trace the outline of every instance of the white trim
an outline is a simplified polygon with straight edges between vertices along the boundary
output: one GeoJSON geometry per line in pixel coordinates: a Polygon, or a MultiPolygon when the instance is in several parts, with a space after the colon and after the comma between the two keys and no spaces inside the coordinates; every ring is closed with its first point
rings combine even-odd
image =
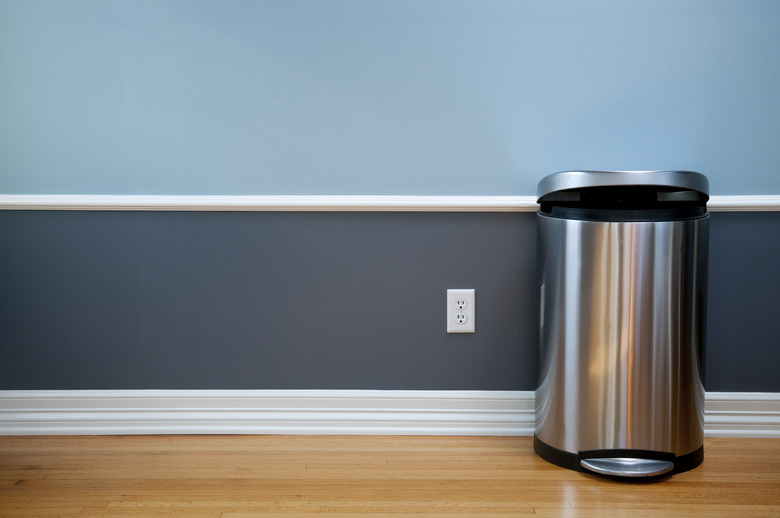
{"type": "MultiPolygon", "coordinates": [[[[538,208],[535,196],[393,196],[371,195],[277,195],[257,196],[223,195],[37,195],[0,194],[0,210],[73,210],[124,211],[307,211],[330,212],[535,212],[538,208]]],[[[712,196],[707,204],[711,212],[733,211],[780,211],[780,195],[752,195],[748,196],[712,196]]]]}
{"type": "Polygon", "coordinates": [[[395,212],[534,212],[538,207],[534,196],[392,196],[370,195],[307,195],[231,196],[209,195],[198,196],[160,195],[9,195],[0,195],[0,209],[15,210],[106,210],[155,211],[270,211],[395,212]]]}
{"type": "Polygon", "coordinates": [[[710,437],[765,437],[780,438],[780,393],[752,393],[708,392],[706,396],[705,413],[705,434],[710,437]]]}
{"type": "MultiPolygon", "coordinates": [[[[64,391],[0,391],[0,435],[268,434],[427,435],[478,435],[531,436],[534,428],[534,404],[532,391],[392,391],[370,390],[104,390],[64,391]]],[[[733,393],[711,392],[706,394],[705,415],[705,435],[709,437],[780,437],[780,393],[733,393]]]]}
{"type": "Polygon", "coordinates": [[[739,196],[735,195],[733,196],[712,196],[708,202],[708,210],[712,212],[751,212],[774,211],[780,211],[780,195],[749,195],[739,196]]]}
{"type": "Polygon", "coordinates": [[[454,391],[305,390],[123,390],[117,391],[0,391],[0,435],[211,434],[324,434],[385,435],[530,435],[533,429],[533,398],[531,392],[454,391]]]}

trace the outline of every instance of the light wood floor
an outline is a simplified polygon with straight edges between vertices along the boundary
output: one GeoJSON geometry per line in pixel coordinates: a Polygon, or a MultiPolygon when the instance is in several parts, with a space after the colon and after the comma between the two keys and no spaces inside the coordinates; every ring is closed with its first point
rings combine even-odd
{"type": "Polygon", "coordinates": [[[408,515],[442,517],[531,515],[593,517],[628,516],[632,518],[668,516],[744,517],[751,516],[780,517],[780,440],[710,439],[705,442],[705,463],[697,469],[656,482],[623,482],[572,472],[551,465],[533,455],[530,437],[240,436],[102,436],[96,437],[0,437],[0,516],[158,517],[215,518],[264,517],[308,517],[322,512],[334,517],[380,516],[393,517],[408,515]]]}

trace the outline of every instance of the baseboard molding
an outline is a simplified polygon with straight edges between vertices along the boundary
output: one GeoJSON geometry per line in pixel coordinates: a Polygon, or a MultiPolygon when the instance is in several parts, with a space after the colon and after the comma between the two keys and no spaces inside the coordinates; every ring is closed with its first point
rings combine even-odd
{"type": "Polygon", "coordinates": [[[780,393],[758,393],[708,392],[706,396],[705,411],[705,435],[712,437],[767,437],[780,438],[780,393]]]}
{"type": "Polygon", "coordinates": [[[130,390],[118,391],[0,391],[0,434],[11,435],[66,434],[108,435],[115,434],[311,434],[404,435],[526,435],[532,433],[534,412],[532,394],[523,392],[461,391],[293,390],[130,390]]]}
{"type": "MultiPolygon", "coordinates": [[[[43,391],[0,391],[0,435],[123,435],[162,434],[271,434],[420,435],[479,435],[524,436],[532,435],[534,427],[533,391],[406,391],[350,390],[124,390],[43,391]]],[[[705,435],[712,437],[780,437],[780,393],[708,393],[705,408],[705,435]]]]}
{"type": "MultiPolygon", "coordinates": [[[[0,210],[86,210],[109,211],[294,211],[343,212],[535,212],[538,208],[535,196],[393,196],[371,195],[270,195],[266,196],[180,195],[50,195],[38,194],[28,195],[0,194],[0,210]]],[[[780,211],[780,195],[749,195],[745,196],[712,196],[708,203],[709,211],[716,212],[780,211]]]]}

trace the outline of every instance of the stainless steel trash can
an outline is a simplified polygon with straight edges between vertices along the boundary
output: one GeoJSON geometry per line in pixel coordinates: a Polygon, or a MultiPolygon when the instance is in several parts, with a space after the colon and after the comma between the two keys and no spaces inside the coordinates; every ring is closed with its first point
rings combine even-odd
{"type": "Polygon", "coordinates": [[[702,369],[705,323],[709,215],[707,211],[708,179],[699,173],[680,171],[566,171],[543,177],[538,186],[538,285],[540,296],[540,341],[534,449],[542,458],[568,469],[618,476],[656,476],[690,470],[703,461],[703,404],[702,369]]]}

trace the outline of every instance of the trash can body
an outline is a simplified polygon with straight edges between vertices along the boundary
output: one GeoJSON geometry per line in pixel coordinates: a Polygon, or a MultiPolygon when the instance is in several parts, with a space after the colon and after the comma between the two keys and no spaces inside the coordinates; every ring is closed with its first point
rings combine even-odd
{"type": "Polygon", "coordinates": [[[622,476],[653,476],[692,469],[702,461],[704,392],[701,378],[705,324],[709,216],[706,212],[706,184],[695,189],[643,172],[593,172],[609,185],[581,185],[543,193],[538,220],[538,283],[540,298],[540,331],[539,376],[536,398],[535,450],[550,462],[572,469],[622,476]],[[633,182],[643,173],[646,184],[618,185],[626,181],[633,182]]]}

